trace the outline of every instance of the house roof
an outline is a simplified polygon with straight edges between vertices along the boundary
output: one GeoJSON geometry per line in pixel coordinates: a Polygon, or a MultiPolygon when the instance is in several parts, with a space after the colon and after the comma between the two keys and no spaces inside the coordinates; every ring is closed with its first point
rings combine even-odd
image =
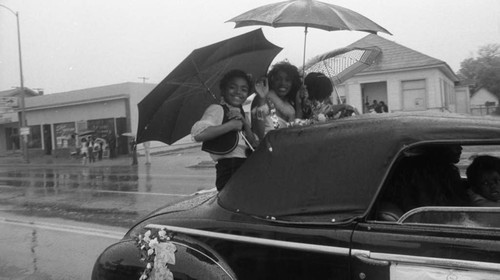
{"type": "Polygon", "coordinates": [[[485,87],[483,86],[482,86],[478,88],[473,92],[472,91],[471,96],[473,96],[477,94],[479,92],[484,92],[496,98],[496,99],[500,99],[499,97],[485,87]]]}
{"type": "Polygon", "coordinates": [[[419,68],[432,68],[437,67],[441,69],[448,77],[454,81],[459,81],[459,79],[447,64],[446,62],[429,56],[374,34],[370,34],[346,47],[348,48],[359,48],[376,47],[380,48],[382,52],[373,65],[365,69],[362,73],[365,74],[373,72],[388,71],[399,71],[407,69],[409,70],[419,68]]]}
{"type": "Polygon", "coordinates": [[[156,85],[155,84],[126,82],[127,83],[123,83],[110,85],[71,91],[51,94],[33,97],[26,99],[26,109],[31,110],[49,107],[57,107],[65,105],[75,105],[85,103],[90,103],[99,102],[107,100],[113,100],[127,98],[132,94],[140,90],[144,91],[145,89],[149,91],[153,89],[156,85]]]}
{"type": "MultiPolygon", "coordinates": [[[[21,93],[20,88],[16,88],[10,90],[0,91],[0,97],[12,97],[17,96],[21,93]]],[[[33,90],[29,88],[25,88],[26,97],[39,96],[40,94],[33,90]]]]}

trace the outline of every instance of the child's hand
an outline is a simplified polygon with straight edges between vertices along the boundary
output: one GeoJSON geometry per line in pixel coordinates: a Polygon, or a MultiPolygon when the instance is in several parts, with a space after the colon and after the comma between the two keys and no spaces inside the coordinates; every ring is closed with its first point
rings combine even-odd
{"type": "Polygon", "coordinates": [[[302,85],[297,94],[296,93],[296,98],[295,102],[298,104],[301,104],[305,102],[302,102],[308,98],[308,93],[307,89],[305,85],[302,85]]]}
{"type": "Polygon", "coordinates": [[[241,131],[244,125],[243,120],[242,118],[234,118],[225,123],[228,127],[229,126],[231,131],[235,130],[236,131],[241,131]]]}
{"type": "Polygon", "coordinates": [[[240,111],[238,110],[230,110],[227,115],[227,118],[230,119],[243,119],[243,117],[240,111]]]}
{"type": "Polygon", "coordinates": [[[259,96],[260,97],[264,99],[267,95],[269,92],[269,87],[267,78],[264,77],[264,78],[259,79],[255,84],[255,90],[259,96]]]}

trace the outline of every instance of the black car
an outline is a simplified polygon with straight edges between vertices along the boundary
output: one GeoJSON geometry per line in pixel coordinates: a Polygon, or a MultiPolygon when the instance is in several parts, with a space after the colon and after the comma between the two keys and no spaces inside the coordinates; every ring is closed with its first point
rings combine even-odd
{"type": "Polygon", "coordinates": [[[158,209],[134,225],[120,242],[112,245],[101,254],[95,264],[92,279],[145,279],[155,273],[166,273],[163,279],[269,279],[408,279],[467,279],[500,279],[500,207],[471,207],[467,197],[467,185],[464,170],[475,156],[484,154],[500,156],[500,119],[435,113],[427,114],[390,113],[358,116],[315,125],[287,128],[271,132],[220,193],[212,192],[195,195],[190,199],[158,209]],[[149,241],[155,238],[162,248],[149,241]]]}

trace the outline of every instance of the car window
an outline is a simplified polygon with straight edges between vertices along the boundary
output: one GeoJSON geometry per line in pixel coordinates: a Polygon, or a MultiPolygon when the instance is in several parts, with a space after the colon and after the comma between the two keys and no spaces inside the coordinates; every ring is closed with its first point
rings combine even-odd
{"type": "MultiPolygon", "coordinates": [[[[486,155],[500,158],[500,145],[492,145],[488,143],[481,145],[453,144],[447,143],[445,144],[429,144],[411,147],[403,151],[393,165],[377,201],[374,206],[374,219],[379,221],[399,223],[426,224],[439,224],[445,226],[478,227],[495,228],[500,227],[500,202],[498,202],[499,208],[491,207],[479,207],[475,202],[474,194],[466,176],[466,170],[476,157],[486,155]]],[[[496,206],[496,202],[488,202],[488,206],[496,206]]]]}
{"type": "Polygon", "coordinates": [[[421,207],[423,208],[418,208],[411,211],[402,216],[398,221],[399,224],[426,224],[464,227],[481,228],[500,228],[500,207],[421,207]]]}

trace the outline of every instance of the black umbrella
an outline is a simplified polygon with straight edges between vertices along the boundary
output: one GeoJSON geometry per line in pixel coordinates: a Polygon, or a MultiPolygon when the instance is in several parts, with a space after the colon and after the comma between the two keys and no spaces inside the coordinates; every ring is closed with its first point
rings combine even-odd
{"type": "Polygon", "coordinates": [[[218,87],[219,81],[226,72],[232,69],[240,69],[250,74],[255,78],[265,75],[270,64],[275,57],[283,49],[267,41],[260,28],[253,31],[204,47],[195,50],[187,57],[156,87],[138,104],[139,114],[139,123],[137,133],[137,143],[154,140],[163,142],[167,144],[171,144],[189,134],[192,126],[200,118],[207,107],[211,104],[219,102],[220,94],[218,87]]]}

